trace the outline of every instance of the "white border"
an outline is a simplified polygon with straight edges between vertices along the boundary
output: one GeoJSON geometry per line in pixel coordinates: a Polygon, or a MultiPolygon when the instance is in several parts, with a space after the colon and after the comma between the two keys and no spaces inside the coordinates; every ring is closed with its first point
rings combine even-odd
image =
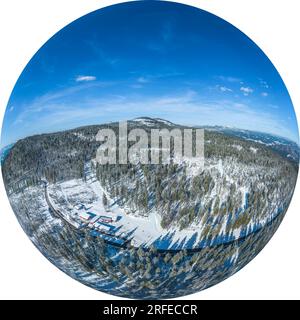
{"type": "MultiPolygon", "coordinates": [[[[98,1],[94,0],[85,1],[81,0],[12,0],[0,2],[0,37],[1,41],[0,60],[1,79],[0,84],[0,118],[2,119],[9,96],[22,70],[33,55],[52,35],[77,18],[101,7],[120,2],[105,0],[98,1]]],[[[200,0],[194,1],[180,0],[180,2],[200,7],[221,17],[235,25],[244,32],[264,50],[279,71],[289,90],[299,119],[300,115],[300,65],[299,61],[300,53],[299,39],[300,21],[298,15],[300,8],[299,0],[272,1],[264,0],[200,0]]],[[[117,298],[97,291],[83,285],[67,276],[47,261],[31,243],[19,225],[10,207],[1,180],[0,185],[0,210],[1,214],[0,231],[0,299],[100,299],[113,300],[117,298]]],[[[183,298],[198,299],[300,299],[300,263],[298,230],[300,226],[299,210],[300,206],[299,194],[300,188],[299,183],[285,219],[274,237],[259,256],[242,270],[227,280],[209,289],[183,298]]]]}

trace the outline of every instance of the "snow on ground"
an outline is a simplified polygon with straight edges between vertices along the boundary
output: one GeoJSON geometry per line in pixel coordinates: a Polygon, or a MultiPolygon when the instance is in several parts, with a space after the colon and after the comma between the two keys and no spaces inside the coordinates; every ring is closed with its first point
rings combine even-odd
{"type": "MultiPolygon", "coordinates": [[[[123,237],[129,233],[133,246],[150,245],[156,240],[172,236],[170,247],[176,243],[186,244],[189,240],[193,240],[188,244],[193,245],[201,241],[201,233],[205,230],[206,223],[203,219],[194,223],[184,230],[180,230],[175,226],[165,230],[161,226],[161,216],[154,208],[150,211],[148,216],[137,215],[127,207],[121,208],[109,195],[97,179],[90,163],[85,166],[85,179],[79,179],[66,181],[49,186],[49,195],[56,206],[59,206],[60,211],[71,221],[76,221],[80,222],[80,214],[89,212],[96,215],[96,221],[98,216],[108,216],[112,218],[113,222],[109,222],[115,229],[115,235],[123,237]],[[103,206],[103,199],[105,193],[109,205],[103,206]]],[[[217,185],[212,189],[211,197],[218,195],[221,203],[225,203],[227,199],[230,185],[234,182],[234,177],[240,177],[241,173],[236,166],[229,165],[220,159],[215,159],[206,164],[205,169],[216,179],[222,177],[225,182],[225,186],[217,185]]],[[[246,207],[246,198],[250,186],[246,185],[239,186],[241,197],[241,208],[243,211],[246,207]]],[[[274,216],[269,214],[265,217],[260,217],[259,221],[255,218],[249,224],[252,228],[257,223],[266,223],[274,216]]],[[[189,171],[188,174],[193,176],[199,168],[196,163],[190,162],[187,167],[189,171]]],[[[219,231],[219,235],[224,235],[226,232],[227,217],[222,221],[222,225],[219,231]]],[[[244,167],[243,175],[250,175],[254,168],[250,167],[244,167]]],[[[236,228],[232,234],[235,238],[239,238],[242,228],[236,228]]],[[[276,207],[271,211],[275,212],[276,207]]]]}
{"type": "Polygon", "coordinates": [[[132,121],[140,123],[141,125],[150,126],[154,126],[155,124],[153,120],[152,119],[139,118],[135,119],[132,121]]]}
{"type": "Polygon", "coordinates": [[[76,132],[72,133],[77,137],[83,140],[87,141],[91,141],[91,139],[90,138],[85,136],[84,134],[76,132]]]}
{"type": "Polygon", "coordinates": [[[136,118],[131,121],[136,122],[137,122],[143,125],[148,126],[153,126],[157,125],[157,123],[165,124],[170,126],[174,126],[175,125],[171,122],[170,121],[158,118],[153,118],[155,119],[149,118],[145,118],[141,117],[143,118],[136,118]]]}
{"type": "Polygon", "coordinates": [[[239,151],[240,151],[244,148],[242,146],[234,144],[234,145],[231,146],[235,148],[239,151]]]}
{"type": "Polygon", "coordinates": [[[161,226],[161,217],[155,210],[151,210],[149,216],[145,217],[127,213],[114,202],[105,191],[89,166],[86,170],[86,181],[79,179],[75,179],[55,184],[56,185],[49,185],[49,194],[57,209],[60,202],[58,199],[65,199],[59,209],[62,213],[66,214],[68,219],[80,221],[79,215],[83,212],[90,212],[100,216],[109,216],[119,221],[110,222],[117,230],[116,235],[121,236],[131,232],[133,237],[132,242],[133,246],[139,246],[145,244],[150,245],[158,238],[173,234],[172,244],[171,245],[185,240],[187,242],[197,231],[198,233],[196,244],[200,237],[200,226],[192,226],[188,229],[180,231],[176,228],[164,229],[161,226]],[[109,205],[105,208],[103,204],[103,195],[106,195],[109,205]],[[118,220],[117,217],[122,217],[118,220]]]}

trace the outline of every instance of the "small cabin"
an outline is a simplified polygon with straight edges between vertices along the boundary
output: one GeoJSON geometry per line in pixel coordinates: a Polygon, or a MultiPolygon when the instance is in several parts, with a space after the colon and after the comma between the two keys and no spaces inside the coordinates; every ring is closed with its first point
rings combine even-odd
{"type": "Polygon", "coordinates": [[[89,212],[81,212],[83,213],[79,213],[79,218],[83,221],[87,223],[91,221],[96,215],[96,214],[89,212]]]}
{"type": "Polygon", "coordinates": [[[98,221],[94,223],[93,226],[95,228],[100,231],[108,232],[112,232],[114,229],[114,227],[110,225],[108,225],[99,221],[98,221]]]}
{"type": "Polygon", "coordinates": [[[112,217],[108,216],[100,216],[99,219],[99,221],[106,223],[110,223],[114,222],[114,219],[112,217]]]}

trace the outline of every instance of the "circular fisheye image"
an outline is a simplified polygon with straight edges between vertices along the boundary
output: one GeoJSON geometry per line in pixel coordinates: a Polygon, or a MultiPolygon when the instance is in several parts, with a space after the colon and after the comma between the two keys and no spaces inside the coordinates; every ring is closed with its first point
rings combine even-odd
{"type": "Polygon", "coordinates": [[[284,217],[290,203],[297,179],[299,159],[298,127],[291,99],[279,74],[265,55],[246,35],[224,20],[200,9],[176,3],[161,1],[134,1],[107,7],[84,16],[59,31],[34,55],[18,79],[6,108],[1,135],[1,164],[3,179],[11,206],[20,224],[33,243],[48,260],[69,276],[94,289],[117,296],[139,299],[173,298],[197,292],[221,282],[241,269],[258,254],[274,234],[284,217]]]}

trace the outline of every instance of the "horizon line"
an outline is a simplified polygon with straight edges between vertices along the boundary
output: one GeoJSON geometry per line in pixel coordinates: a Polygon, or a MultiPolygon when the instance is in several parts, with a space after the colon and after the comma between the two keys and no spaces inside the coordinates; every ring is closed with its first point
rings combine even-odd
{"type": "Polygon", "coordinates": [[[298,141],[297,141],[289,137],[284,136],[277,134],[264,131],[245,129],[240,127],[229,126],[223,125],[208,125],[202,124],[204,125],[194,124],[183,124],[175,123],[167,119],[156,117],[143,116],[139,116],[131,119],[107,122],[94,124],[87,124],[69,128],[59,130],[55,131],[47,131],[39,133],[35,133],[30,135],[21,137],[15,141],[1,146],[0,150],[2,150],[7,147],[13,144],[15,144],[19,141],[28,138],[41,135],[53,134],[70,131],[82,128],[89,126],[96,126],[108,124],[133,121],[137,119],[147,118],[149,119],[166,121],[171,123],[175,125],[183,126],[186,125],[187,127],[194,128],[200,127],[206,129],[204,128],[209,128],[218,127],[232,129],[237,130],[241,130],[250,132],[254,132],[271,135],[272,136],[284,139],[294,143],[300,148],[300,143],[298,138],[298,141]]]}

